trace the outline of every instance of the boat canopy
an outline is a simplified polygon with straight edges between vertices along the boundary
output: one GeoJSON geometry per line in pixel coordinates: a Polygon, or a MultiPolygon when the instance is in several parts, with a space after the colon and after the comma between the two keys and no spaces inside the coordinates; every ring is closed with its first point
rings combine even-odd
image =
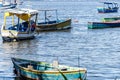
{"type": "Polygon", "coordinates": [[[117,3],[105,2],[102,3],[107,4],[117,4],[117,3]]]}
{"type": "Polygon", "coordinates": [[[54,19],[56,20],[60,20],[58,18],[58,14],[57,9],[42,9],[37,11],[39,11],[40,14],[40,12],[44,12],[44,19],[45,23],[50,21],[54,19]],[[55,16],[54,17],[50,19],[51,16],[55,16]],[[51,15],[51,13],[52,13],[52,14],[51,15]],[[49,15],[49,16],[48,17],[48,15],[49,15]]]}
{"type": "Polygon", "coordinates": [[[114,3],[110,2],[104,2],[103,1],[104,5],[109,5],[107,6],[111,5],[115,7],[118,7],[118,4],[113,2],[114,3]]]}
{"type": "Polygon", "coordinates": [[[25,9],[8,9],[5,13],[4,17],[10,16],[14,16],[15,15],[19,18],[23,20],[27,21],[33,16],[39,13],[38,12],[37,10],[25,9]]]}
{"type": "Polygon", "coordinates": [[[113,3],[111,2],[101,2],[103,3],[103,7],[106,8],[110,9],[111,8],[119,8],[118,4],[114,2],[113,3]]]}

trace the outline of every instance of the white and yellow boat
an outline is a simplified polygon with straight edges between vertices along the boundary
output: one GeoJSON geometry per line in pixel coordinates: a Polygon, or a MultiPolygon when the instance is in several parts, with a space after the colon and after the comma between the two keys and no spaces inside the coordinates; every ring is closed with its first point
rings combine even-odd
{"type": "Polygon", "coordinates": [[[8,9],[4,14],[4,23],[1,28],[1,34],[3,41],[17,41],[25,39],[30,39],[34,38],[34,35],[36,27],[35,28],[37,19],[38,12],[37,10],[25,9],[8,9]]]}

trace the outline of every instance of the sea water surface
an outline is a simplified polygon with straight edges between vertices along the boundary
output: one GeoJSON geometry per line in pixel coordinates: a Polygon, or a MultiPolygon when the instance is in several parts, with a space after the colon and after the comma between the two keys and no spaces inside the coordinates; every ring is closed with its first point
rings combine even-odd
{"type": "MultiPolygon", "coordinates": [[[[120,79],[120,28],[115,28],[97,29],[91,30],[93,29],[87,29],[87,22],[92,21],[100,21],[105,17],[110,17],[119,16],[120,14],[120,10],[118,13],[102,14],[98,14],[97,11],[97,7],[102,5],[101,4],[102,0],[25,0],[22,5],[20,5],[17,7],[24,8],[40,9],[57,9],[59,18],[71,18],[72,20],[72,28],[69,30],[42,32],[41,31],[38,35],[37,34],[35,39],[16,42],[7,42],[3,43],[1,36],[0,39],[0,80],[16,80],[16,76],[13,72],[13,65],[11,61],[11,57],[15,57],[19,58],[28,59],[34,60],[45,61],[52,63],[54,59],[55,60],[58,59],[59,63],[62,64],[71,66],[75,67],[79,66],[85,68],[87,68],[87,80],[115,80],[115,78],[120,79]]],[[[0,27],[3,23],[3,13],[1,13],[0,17],[0,27]]],[[[119,0],[111,0],[111,2],[117,2],[120,6],[120,4],[119,0]]],[[[44,16],[39,16],[40,19],[44,16]]]]}

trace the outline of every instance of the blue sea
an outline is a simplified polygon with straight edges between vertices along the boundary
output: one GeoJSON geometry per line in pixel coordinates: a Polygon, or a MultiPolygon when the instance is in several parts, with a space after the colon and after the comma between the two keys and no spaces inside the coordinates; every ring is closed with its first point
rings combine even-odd
{"type": "MultiPolygon", "coordinates": [[[[117,13],[103,14],[99,14],[97,11],[97,7],[103,6],[102,5],[103,0],[28,0],[24,0],[23,4],[16,7],[21,8],[30,8],[38,10],[45,9],[57,9],[58,11],[58,15],[59,19],[66,18],[71,18],[72,20],[72,28],[68,30],[54,31],[44,32],[40,32],[37,36],[36,34],[35,39],[16,42],[5,42],[4,44],[0,35],[0,80],[16,80],[17,76],[13,73],[13,65],[11,61],[11,57],[15,57],[19,58],[35,60],[44,61],[51,63],[55,60],[57,59],[58,60],[60,64],[67,65],[75,67],[79,66],[87,69],[87,80],[116,80],[114,79],[120,80],[120,28],[114,28],[96,29],[92,30],[87,28],[87,23],[90,22],[97,21],[95,22],[100,21],[105,17],[111,17],[120,16],[120,11],[117,13]]],[[[3,19],[3,10],[0,14],[0,26],[2,26],[4,20],[3,19]]],[[[116,2],[120,5],[120,4],[119,0],[105,0],[103,1],[116,2]]],[[[39,16],[39,19],[43,17],[44,16],[39,16]]]]}

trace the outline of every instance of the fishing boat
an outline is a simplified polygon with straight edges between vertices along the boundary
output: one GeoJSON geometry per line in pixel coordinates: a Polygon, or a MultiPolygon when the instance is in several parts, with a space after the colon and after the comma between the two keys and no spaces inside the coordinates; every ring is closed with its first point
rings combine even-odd
{"type": "Polygon", "coordinates": [[[71,67],[69,66],[63,65],[59,65],[58,61],[53,61],[53,63],[49,63],[42,61],[36,61],[23,59],[17,58],[11,58],[14,66],[14,70],[15,68],[14,72],[21,77],[23,78],[21,79],[27,80],[25,79],[32,80],[86,80],[87,72],[86,68],[71,67]]]}
{"type": "Polygon", "coordinates": [[[13,0],[6,1],[8,0],[0,0],[0,11],[2,9],[15,8],[17,5],[16,0],[12,1],[13,0]]]}
{"type": "Polygon", "coordinates": [[[111,28],[120,27],[120,20],[115,20],[117,21],[104,22],[88,22],[88,26],[87,24],[88,28],[89,29],[94,29],[107,28],[111,28]]]}
{"type": "Polygon", "coordinates": [[[4,14],[4,23],[1,28],[1,34],[3,41],[17,41],[26,39],[30,39],[34,38],[35,31],[36,27],[36,23],[38,12],[37,10],[27,9],[8,9],[4,14]]]}
{"type": "Polygon", "coordinates": [[[120,16],[116,16],[118,17],[111,17],[103,18],[102,21],[104,22],[108,22],[113,21],[120,20],[120,16]]]}
{"type": "Polygon", "coordinates": [[[24,1],[22,0],[16,0],[16,2],[18,5],[22,5],[24,1]]]}
{"type": "Polygon", "coordinates": [[[98,7],[97,9],[99,14],[100,13],[109,13],[118,12],[119,7],[117,3],[105,2],[102,3],[104,4],[103,7],[98,7]]]}
{"type": "MultiPolygon", "coordinates": [[[[44,13],[44,19],[42,20],[38,20],[37,25],[37,30],[40,31],[44,31],[57,30],[70,29],[71,27],[71,19],[58,19],[57,9],[56,11],[56,9],[52,9],[50,10],[39,10],[39,11],[44,13]],[[51,12],[51,16],[50,14],[51,12]]],[[[40,15],[40,17],[41,17],[41,16],[40,15]]]]}

